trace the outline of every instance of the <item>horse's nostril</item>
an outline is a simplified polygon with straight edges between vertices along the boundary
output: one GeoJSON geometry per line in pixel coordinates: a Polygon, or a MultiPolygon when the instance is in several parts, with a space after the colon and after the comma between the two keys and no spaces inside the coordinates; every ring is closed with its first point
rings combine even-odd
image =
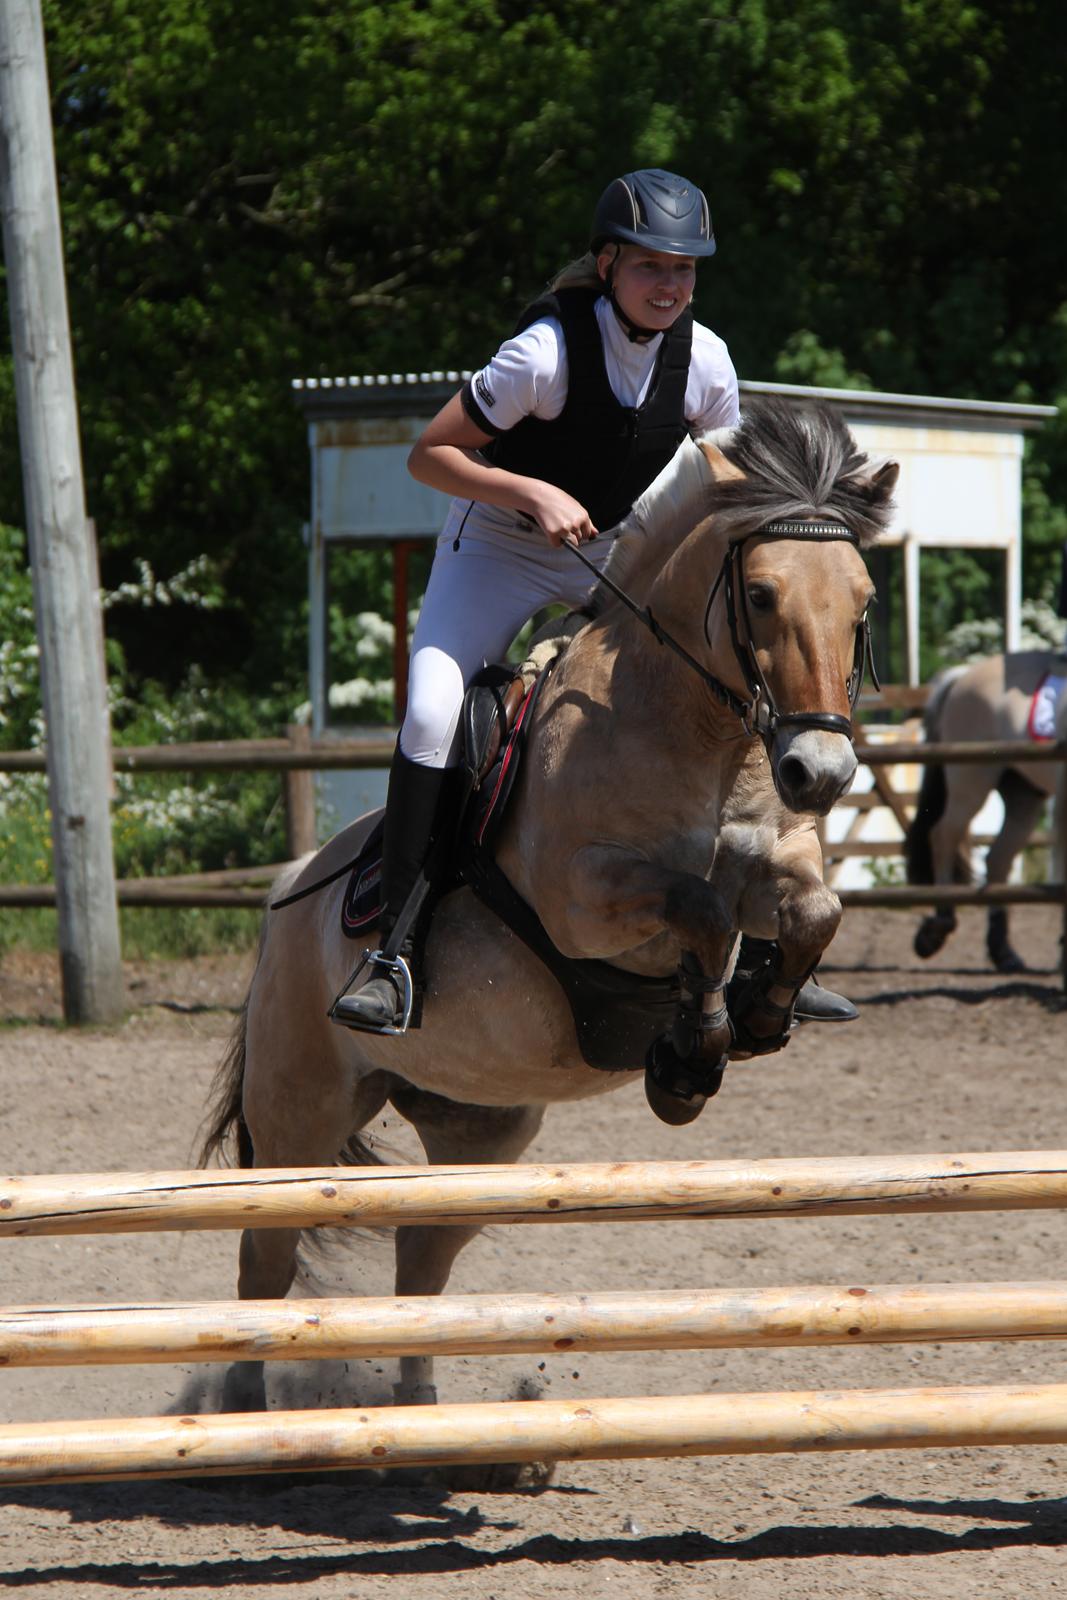
{"type": "Polygon", "coordinates": [[[789,755],[782,760],[779,767],[779,773],[780,781],[791,791],[799,790],[808,780],[808,770],[804,762],[795,756],[789,755]]]}

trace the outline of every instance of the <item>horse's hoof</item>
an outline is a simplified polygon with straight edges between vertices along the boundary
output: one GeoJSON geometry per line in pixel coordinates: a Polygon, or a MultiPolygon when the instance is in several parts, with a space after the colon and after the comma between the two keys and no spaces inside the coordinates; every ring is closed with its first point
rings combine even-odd
{"type": "Polygon", "coordinates": [[[478,1493],[509,1492],[516,1490],[534,1490],[546,1487],[552,1480],[556,1467],[555,1461],[534,1461],[522,1463],[494,1463],[470,1465],[455,1464],[437,1469],[443,1486],[454,1492],[478,1493]]]}
{"type": "Polygon", "coordinates": [[[683,1126],[695,1120],[704,1108],[707,1099],[706,1095],[694,1095],[685,1099],[671,1089],[665,1088],[657,1081],[651,1069],[645,1069],[645,1091],[648,1104],[658,1119],[671,1126],[683,1126]]]}
{"type": "Polygon", "coordinates": [[[916,931],[913,942],[914,953],[923,960],[928,959],[941,950],[945,942],[946,935],[939,929],[930,930],[925,922],[916,931]]]}
{"type": "Polygon", "coordinates": [[[667,1036],[655,1041],[649,1052],[645,1073],[645,1091],[648,1104],[659,1119],[672,1126],[686,1125],[694,1120],[721,1085],[726,1058],[712,1066],[698,1058],[679,1058],[667,1036]]]}

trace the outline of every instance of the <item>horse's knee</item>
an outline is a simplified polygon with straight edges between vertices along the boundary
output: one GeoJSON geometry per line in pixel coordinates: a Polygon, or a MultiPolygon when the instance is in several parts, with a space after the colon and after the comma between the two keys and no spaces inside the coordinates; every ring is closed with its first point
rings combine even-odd
{"type": "Polygon", "coordinates": [[[784,898],[779,911],[778,943],[784,947],[821,952],[831,943],[839,928],[842,916],[842,906],[838,896],[827,886],[820,882],[809,888],[806,893],[784,898]]]}

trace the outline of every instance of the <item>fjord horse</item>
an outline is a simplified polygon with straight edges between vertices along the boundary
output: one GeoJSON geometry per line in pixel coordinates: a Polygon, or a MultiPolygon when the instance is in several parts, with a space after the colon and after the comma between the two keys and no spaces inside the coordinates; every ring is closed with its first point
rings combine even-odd
{"type": "MultiPolygon", "coordinates": [[[[1006,883],[1015,859],[1031,836],[1056,788],[1058,762],[1024,763],[993,759],[985,763],[925,764],[916,814],[907,834],[905,852],[908,883],[936,885],[970,881],[971,873],[964,852],[971,823],[990,793],[998,790],[1004,802],[1004,820],[986,855],[985,882],[1006,883]]],[[[1050,649],[1035,649],[986,657],[968,666],[948,668],[933,679],[923,719],[924,737],[931,742],[1027,740],[1034,694],[1051,671],[1067,677],[1067,657],[1050,649]]],[[[1025,964],[1009,942],[1007,907],[989,908],[986,943],[992,966],[1004,973],[1021,972],[1025,964]]],[[[922,920],[913,940],[916,953],[926,959],[940,950],[957,925],[955,908],[943,905],[922,920]]],[[[1067,734],[1067,697],[1060,702],[1058,738],[1067,734]]]]}
{"type": "MultiPolygon", "coordinates": [[[[608,570],[630,603],[609,597],[570,641],[536,703],[526,753],[497,849],[497,863],[566,957],[597,959],[630,974],[682,974],[694,1071],[714,1077],[725,1058],[778,1047],[788,1037],[789,1003],[837,929],[841,903],[824,883],[816,823],[853,780],[851,714],[861,675],[871,583],[860,552],[886,524],[897,467],[871,468],[843,423],[827,410],[802,413],[778,404],[749,412],[737,429],[686,445],[624,522],[608,570]],[[738,929],[780,942],[782,961],[754,986],[744,1015],[727,1019],[722,993],[738,929]]],[[[241,1164],[280,1168],[372,1159],[358,1133],[388,1102],[412,1123],[431,1163],[496,1163],[517,1161],[537,1132],[547,1105],[605,1093],[641,1077],[644,1053],[617,1072],[594,1069],[583,1057],[564,990],[538,958],[465,886],[445,895],[436,906],[426,948],[426,991],[421,1026],[397,1037],[349,1032],[326,1020],[331,1000],[345,985],[354,957],[339,928],[344,881],[266,916],[255,974],[217,1089],[205,1159],[235,1139],[241,1164]]],[[[457,1254],[479,1229],[461,1224],[396,1230],[396,1293],[407,1296],[442,1292],[457,1254]]],[[[240,1297],[284,1297],[297,1273],[297,1232],[251,1229],[241,1238],[240,1297]]],[[[312,885],[355,856],[374,819],[362,818],[282,875],[275,897],[312,885]]],[[[435,1399],[429,1358],[402,1359],[396,1394],[409,1402],[435,1399]]],[[[263,1405],[262,1364],[242,1363],[226,1389],[228,1406],[263,1405]]]]}

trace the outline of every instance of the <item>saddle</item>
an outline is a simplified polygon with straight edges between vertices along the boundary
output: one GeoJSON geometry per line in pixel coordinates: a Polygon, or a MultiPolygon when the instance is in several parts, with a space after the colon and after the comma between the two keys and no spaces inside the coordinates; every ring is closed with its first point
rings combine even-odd
{"type": "Polygon", "coordinates": [[[1050,741],[1055,739],[1058,710],[1061,699],[1067,690],[1067,662],[1057,663],[1060,670],[1049,670],[1044,674],[1033,695],[1027,721],[1027,733],[1029,738],[1036,741],[1050,741]]]}
{"type": "MultiPolygon", "coordinates": [[[[442,881],[436,899],[466,884],[534,952],[559,983],[569,1003],[582,1056],[588,1066],[602,1071],[632,1071],[644,1068],[648,1051],[673,1025],[682,995],[678,976],[648,977],[626,972],[603,961],[566,958],[555,947],[532,907],[517,893],[495,861],[494,849],[519,769],[533,709],[557,659],[553,658],[530,685],[511,668],[492,665],[479,674],[466,694],[463,713],[464,745],[468,788],[453,865],[442,881]]],[[[379,816],[352,868],[341,908],[342,933],[352,939],[361,938],[379,917],[383,816],[379,816]]]]}

